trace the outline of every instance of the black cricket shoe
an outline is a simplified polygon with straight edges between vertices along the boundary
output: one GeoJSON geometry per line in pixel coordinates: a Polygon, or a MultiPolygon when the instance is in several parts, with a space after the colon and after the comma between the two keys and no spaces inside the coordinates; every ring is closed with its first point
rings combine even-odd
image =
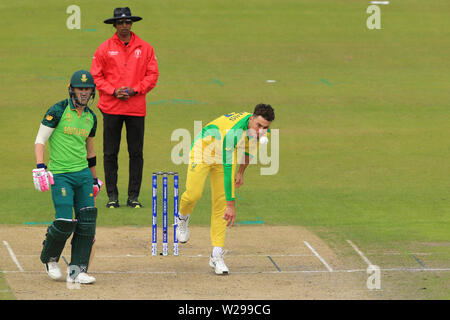
{"type": "Polygon", "coordinates": [[[119,202],[117,199],[109,199],[108,203],[106,205],[107,208],[118,208],[120,207],[119,202]]]}
{"type": "Polygon", "coordinates": [[[128,199],[127,202],[127,206],[133,208],[141,208],[144,206],[136,199],[128,199]]]}

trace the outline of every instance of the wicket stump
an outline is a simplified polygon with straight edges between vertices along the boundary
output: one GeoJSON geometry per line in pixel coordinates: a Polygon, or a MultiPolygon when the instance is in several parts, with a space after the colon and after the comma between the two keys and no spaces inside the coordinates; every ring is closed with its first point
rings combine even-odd
{"type": "Polygon", "coordinates": [[[158,212],[157,207],[158,189],[158,176],[162,174],[162,182],[163,192],[162,196],[163,200],[162,208],[163,214],[163,256],[168,256],[168,176],[172,174],[174,178],[173,185],[173,214],[174,218],[173,227],[173,255],[178,257],[178,240],[176,234],[178,218],[178,208],[179,204],[178,197],[179,183],[178,172],[160,172],[162,171],[153,173],[152,180],[152,255],[157,256],[157,218],[158,212]]]}

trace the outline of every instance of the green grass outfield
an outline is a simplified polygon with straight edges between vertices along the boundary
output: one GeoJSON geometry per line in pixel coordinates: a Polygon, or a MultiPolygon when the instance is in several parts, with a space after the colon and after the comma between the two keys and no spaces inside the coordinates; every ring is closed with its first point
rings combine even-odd
{"type": "MultiPolygon", "coordinates": [[[[162,169],[179,171],[183,192],[186,166],[171,164],[170,153],[176,142],[170,142],[171,133],[179,127],[193,131],[193,121],[201,120],[204,124],[224,113],[234,111],[251,111],[258,102],[271,103],[277,112],[273,128],[280,129],[280,168],[277,175],[261,176],[259,166],[249,166],[242,189],[238,191],[238,221],[257,220],[259,216],[267,225],[302,225],[318,233],[332,246],[344,245],[349,238],[365,250],[395,248],[400,251],[426,250],[432,254],[429,259],[449,268],[450,200],[450,89],[450,39],[449,0],[395,0],[381,8],[381,30],[367,30],[366,25],[368,1],[344,0],[213,1],[209,0],[159,0],[155,1],[135,1],[130,5],[133,13],[145,19],[133,25],[132,30],[153,46],[157,55],[160,74],[158,85],[147,97],[144,180],[140,199],[147,208],[140,210],[105,210],[106,193],[104,189],[99,197],[99,226],[151,225],[151,172],[162,169]],[[428,247],[424,243],[443,244],[428,247]]],[[[0,56],[1,80],[0,121],[2,180],[0,188],[0,224],[20,224],[53,221],[53,210],[50,193],[41,194],[33,188],[31,172],[35,164],[33,146],[39,124],[47,108],[66,97],[69,78],[74,71],[82,68],[89,69],[93,53],[99,45],[113,34],[113,27],[102,23],[122,1],[77,1],[82,13],[81,30],[68,30],[66,9],[73,1],[33,1],[16,1],[0,5],[4,12],[0,56]]],[[[119,187],[121,204],[125,204],[126,196],[128,159],[124,137],[120,156],[119,187]]],[[[210,217],[210,192],[207,188],[192,220],[193,224],[208,225],[210,217]]],[[[99,178],[103,178],[102,155],[102,121],[98,109],[94,108],[99,118],[97,145],[99,178]]]]}

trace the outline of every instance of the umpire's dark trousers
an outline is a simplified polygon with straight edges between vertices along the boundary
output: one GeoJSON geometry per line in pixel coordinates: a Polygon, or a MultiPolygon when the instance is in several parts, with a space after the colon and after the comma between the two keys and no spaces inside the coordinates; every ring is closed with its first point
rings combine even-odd
{"type": "Polygon", "coordinates": [[[118,115],[114,115],[103,113],[103,145],[104,161],[105,185],[109,199],[118,199],[118,190],[117,186],[118,176],[118,155],[120,148],[121,134],[123,125],[125,122],[126,130],[126,134],[129,157],[129,172],[128,199],[137,199],[139,195],[142,180],[143,166],[143,147],[144,137],[145,117],[118,115]]]}

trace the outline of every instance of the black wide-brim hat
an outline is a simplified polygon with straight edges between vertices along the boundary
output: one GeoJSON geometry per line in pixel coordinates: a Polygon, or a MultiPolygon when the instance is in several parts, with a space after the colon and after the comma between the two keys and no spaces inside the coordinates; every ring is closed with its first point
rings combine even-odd
{"type": "Polygon", "coordinates": [[[109,24],[113,24],[116,20],[123,19],[131,19],[133,22],[142,20],[142,18],[138,16],[132,16],[131,11],[129,7],[125,7],[123,8],[115,8],[114,11],[114,16],[115,17],[104,20],[104,23],[109,24]]]}

